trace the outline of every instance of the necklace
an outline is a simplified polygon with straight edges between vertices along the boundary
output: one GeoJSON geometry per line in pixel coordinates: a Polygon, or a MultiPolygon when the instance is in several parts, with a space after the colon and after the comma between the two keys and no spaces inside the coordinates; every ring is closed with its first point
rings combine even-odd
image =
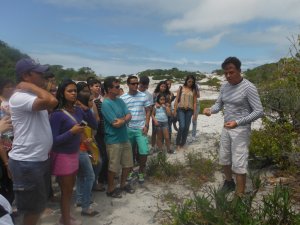
{"type": "Polygon", "coordinates": [[[75,107],[74,106],[68,107],[65,106],[62,108],[71,113],[75,112],[75,107]]]}

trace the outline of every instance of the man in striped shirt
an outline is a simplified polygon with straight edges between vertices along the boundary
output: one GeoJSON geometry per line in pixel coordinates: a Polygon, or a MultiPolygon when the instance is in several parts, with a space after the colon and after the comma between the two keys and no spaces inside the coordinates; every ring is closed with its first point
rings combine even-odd
{"type": "MultiPolygon", "coordinates": [[[[124,101],[128,108],[132,116],[132,118],[127,125],[128,134],[132,147],[137,146],[139,155],[139,171],[138,178],[140,183],[144,183],[144,170],[146,165],[147,157],[149,153],[147,132],[148,133],[149,124],[151,109],[151,103],[145,93],[138,91],[138,84],[139,84],[137,76],[129,76],[127,80],[127,84],[129,88],[129,92],[124,94],[120,98],[124,101]]],[[[132,172],[127,179],[131,180],[132,176],[132,172]]]]}
{"type": "Polygon", "coordinates": [[[236,180],[237,184],[236,193],[238,195],[243,195],[245,191],[247,167],[248,165],[248,147],[250,139],[251,123],[257,119],[263,116],[263,109],[256,87],[249,81],[241,76],[241,63],[239,59],[235,57],[228,57],[223,63],[222,65],[227,81],[221,88],[219,97],[215,103],[211,108],[205,108],[203,112],[205,115],[209,116],[218,112],[224,108],[224,127],[221,136],[219,157],[220,163],[223,167],[225,175],[225,181],[222,189],[226,191],[231,191],[235,190],[235,183],[232,177],[232,173],[236,173],[236,180]]]}

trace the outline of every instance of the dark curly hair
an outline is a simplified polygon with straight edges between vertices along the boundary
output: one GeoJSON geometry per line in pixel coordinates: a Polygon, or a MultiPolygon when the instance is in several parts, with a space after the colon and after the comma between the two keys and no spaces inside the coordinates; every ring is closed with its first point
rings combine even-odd
{"type": "Polygon", "coordinates": [[[58,89],[57,92],[56,97],[58,101],[58,105],[57,105],[56,109],[61,109],[65,106],[66,102],[65,95],[64,97],[64,92],[67,86],[71,84],[74,84],[76,87],[76,83],[73,80],[69,79],[65,79],[58,85],[58,89]]]}
{"type": "Polygon", "coordinates": [[[160,87],[163,83],[164,84],[166,85],[166,89],[165,94],[170,95],[171,94],[167,85],[166,81],[160,81],[157,85],[154,91],[154,93],[159,93],[160,91],[160,87]]]}
{"type": "Polygon", "coordinates": [[[161,97],[165,97],[165,98],[167,102],[167,98],[166,94],[162,93],[158,94],[158,95],[156,99],[156,101],[158,104],[161,97]]]}

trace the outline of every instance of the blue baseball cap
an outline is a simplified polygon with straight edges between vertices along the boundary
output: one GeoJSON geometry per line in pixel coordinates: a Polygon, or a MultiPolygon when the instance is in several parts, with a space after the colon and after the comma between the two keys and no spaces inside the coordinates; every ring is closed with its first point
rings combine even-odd
{"type": "Polygon", "coordinates": [[[21,77],[21,75],[27,72],[32,72],[30,71],[41,73],[45,73],[49,68],[50,67],[46,65],[42,65],[34,61],[33,59],[29,58],[22,58],[17,62],[15,67],[16,71],[17,77],[21,77]]]}

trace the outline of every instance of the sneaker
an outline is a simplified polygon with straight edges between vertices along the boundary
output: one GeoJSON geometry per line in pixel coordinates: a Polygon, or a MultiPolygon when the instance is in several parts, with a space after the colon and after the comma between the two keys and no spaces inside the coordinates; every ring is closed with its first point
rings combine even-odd
{"type": "Polygon", "coordinates": [[[134,172],[130,172],[128,175],[127,180],[128,182],[132,181],[132,180],[134,177],[134,172]]]}
{"type": "Polygon", "coordinates": [[[192,137],[188,137],[186,142],[187,144],[191,144],[193,142],[193,138],[192,137]]]}
{"type": "Polygon", "coordinates": [[[139,183],[144,183],[144,173],[139,173],[138,175],[138,179],[139,183]]]}
{"type": "Polygon", "coordinates": [[[221,187],[221,191],[227,192],[231,192],[235,190],[235,186],[236,186],[234,181],[233,179],[229,180],[231,181],[225,180],[222,189],[221,187]]]}
{"type": "Polygon", "coordinates": [[[176,154],[176,151],[174,150],[169,150],[168,153],[171,154],[176,154]]]}
{"type": "Polygon", "coordinates": [[[81,216],[89,217],[93,217],[99,214],[99,212],[91,209],[87,209],[89,210],[83,211],[81,212],[81,216]]]}

